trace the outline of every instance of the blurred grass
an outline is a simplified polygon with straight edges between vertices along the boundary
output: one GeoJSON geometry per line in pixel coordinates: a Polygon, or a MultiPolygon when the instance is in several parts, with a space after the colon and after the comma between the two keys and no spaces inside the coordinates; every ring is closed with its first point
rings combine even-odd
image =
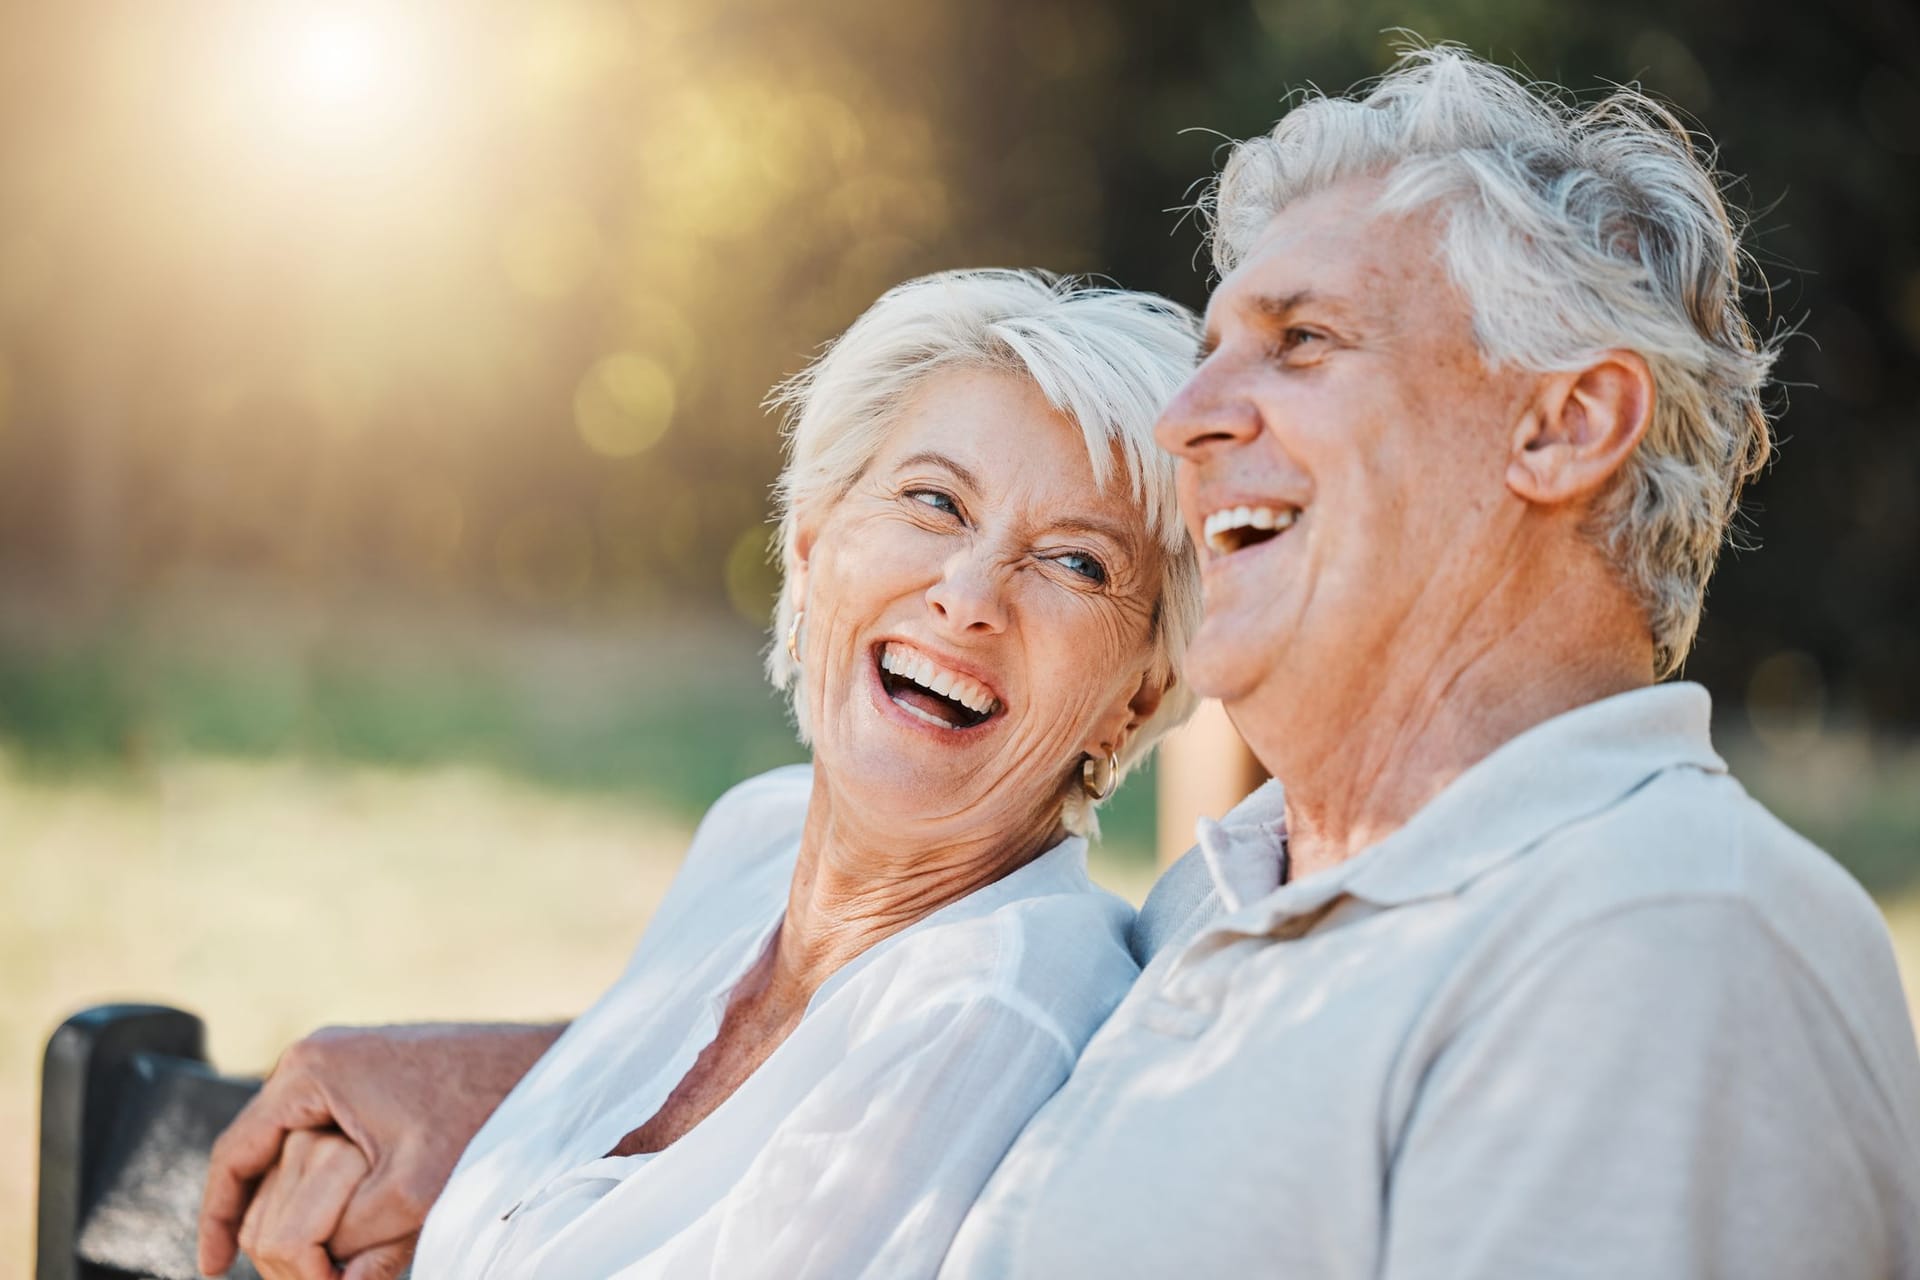
{"type": "Polygon", "coordinates": [[[484,766],[559,789],[637,794],[678,812],[696,814],[733,780],[804,756],[758,671],[754,637],[743,626],[705,622],[671,633],[617,632],[582,641],[530,628],[460,637],[457,622],[416,634],[259,635],[237,645],[162,625],[157,636],[136,625],[126,633],[0,644],[0,735],[26,772],[44,775],[135,776],[153,759],[182,755],[251,758],[291,755],[318,761],[407,767],[454,762],[484,766]]]}
{"type": "MultiPolygon", "coordinates": [[[[162,621],[139,617],[92,641],[0,617],[0,1204],[0,1275],[29,1275],[38,1058],[50,1028],[74,1008],[111,999],[152,999],[189,1007],[207,1018],[215,1061],[230,1070],[261,1071],[288,1040],[325,1021],[566,1016],[611,979],[664,888],[700,812],[734,780],[802,755],[757,669],[758,633],[727,620],[687,620],[670,629],[365,622],[349,628],[208,605],[162,621]]],[[[1767,745],[1731,724],[1719,728],[1737,773],[1769,806],[1847,863],[1882,898],[1911,992],[1920,978],[1920,747],[1830,732],[1767,745]]],[[[1134,779],[1109,808],[1095,873],[1137,902],[1153,880],[1151,777],[1134,779]]]]}

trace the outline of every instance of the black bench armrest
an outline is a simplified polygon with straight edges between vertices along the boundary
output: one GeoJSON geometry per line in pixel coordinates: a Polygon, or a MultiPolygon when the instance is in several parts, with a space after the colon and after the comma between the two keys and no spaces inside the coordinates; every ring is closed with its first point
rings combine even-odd
{"type": "MultiPolygon", "coordinates": [[[[47,1046],[42,1081],[36,1280],[196,1280],[195,1241],[198,1209],[212,1141],[258,1088],[259,1081],[218,1076],[206,1063],[202,1023],[190,1013],[162,1006],[108,1004],[76,1014],[55,1031],[47,1046]]],[[[256,1273],[243,1257],[228,1274],[236,1280],[256,1280],[256,1273]]]]}

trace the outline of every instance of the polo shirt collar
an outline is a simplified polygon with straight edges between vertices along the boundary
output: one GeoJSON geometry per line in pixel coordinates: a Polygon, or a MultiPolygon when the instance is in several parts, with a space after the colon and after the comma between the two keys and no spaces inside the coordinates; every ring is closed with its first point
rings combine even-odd
{"type": "Polygon", "coordinates": [[[1217,825],[1202,820],[1199,845],[1228,917],[1218,923],[1236,930],[1263,931],[1279,920],[1316,910],[1344,892],[1386,907],[1454,892],[1563,827],[1605,810],[1664,771],[1683,766],[1724,774],[1727,765],[1712,749],[1709,733],[1711,702],[1706,690],[1695,683],[1654,685],[1594,702],[1533,726],[1467,769],[1395,833],[1341,865],[1291,884],[1281,884],[1285,862],[1284,798],[1276,782],[1260,788],[1217,825]]]}
{"type": "Polygon", "coordinates": [[[1196,822],[1196,841],[1222,907],[1230,913],[1271,893],[1285,880],[1286,854],[1286,831],[1283,786],[1276,780],[1269,780],[1240,802],[1217,822],[1203,816],[1196,822]]]}

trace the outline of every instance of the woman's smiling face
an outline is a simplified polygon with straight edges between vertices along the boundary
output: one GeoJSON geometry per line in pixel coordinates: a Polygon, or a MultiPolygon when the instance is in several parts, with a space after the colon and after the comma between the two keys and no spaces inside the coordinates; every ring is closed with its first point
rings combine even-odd
{"type": "Polygon", "coordinates": [[[1024,378],[974,367],[934,374],[905,407],[886,444],[845,495],[818,512],[799,512],[791,588],[805,613],[800,659],[816,763],[837,798],[872,819],[918,828],[963,823],[968,836],[1052,831],[1083,756],[1115,750],[1154,709],[1167,682],[1153,637],[1164,565],[1118,465],[1111,490],[1097,486],[1082,431],[1024,378]]]}

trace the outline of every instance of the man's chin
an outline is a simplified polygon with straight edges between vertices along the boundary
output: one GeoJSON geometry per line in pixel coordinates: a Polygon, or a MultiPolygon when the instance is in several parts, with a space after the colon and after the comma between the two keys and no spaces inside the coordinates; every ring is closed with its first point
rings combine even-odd
{"type": "Polygon", "coordinates": [[[1251,694],[1261,683],[1273,656],[1269,649],[1250,642],[1249,634],[1224,624],[1217,629],[1210,623],[1203,627],[1189,647],[1185,657],[1186,678],[1192,689],[1202,697],[1216,699],[1229,706],[1251,694]]]}

